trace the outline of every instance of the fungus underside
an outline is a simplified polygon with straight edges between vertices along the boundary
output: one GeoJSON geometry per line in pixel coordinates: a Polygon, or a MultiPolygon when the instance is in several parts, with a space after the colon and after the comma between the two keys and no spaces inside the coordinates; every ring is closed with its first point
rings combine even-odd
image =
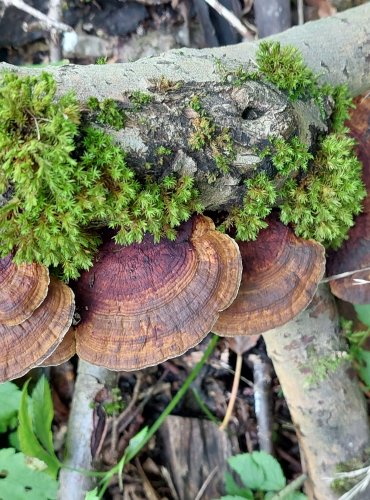
{"type": "MultiPolygon", "coordinates": [[[[163,235],[174,240],[177,226],[202,209],[192,177],[167,176],[159,182],[138,179],[135,173],[126,163],[124,151],[114,144],[110,135],[82,120],[81,107],[72,92],[55,99],[56,84],[51,74],[43,73],[38,77],[20,77],[12,73],[3,73],[0,85],[0,198],[7,201],[0,206],[0,258],[13,251],[15,263],[36,261],[56,269],[64,279],[76,278],[81,270],[89,268],[100,241],[99,228],[107,226],[118,231],[114,239],[121,244],[140,242],[146,232],[151,233],[157,242],[163,235]]],[[[336,106],[330,118],[331,132],[322,138],[315,155],[295,136],[289,140],[273,139],[260,155],[274,167],[278,177],[273,181],[264,171],[244,181],[246,191],[242,206],[233,208],[219,227],[223,231],[235,226],[237,239],[253,240],[266,225],[265,219],[274,207],[280,208],[282,222],[292,224],[297,235],[315,239],[329,246],[339,246],[353,223],[353,216],[360,212],[365,190],[361,180],[361,165],[354,153],[354,142],[344,125],[351,102],[345,87],[320,86],[315,75],[305,65],[297,49],[270,42],[261,42],[256,59],[258,67],[251,72],[238,69],[236,77],[231,71],[225,77],[239,86],[249,78],[266,80],[288,93],[291,99],[313,99],[319,106],[328,95],[335,100],[336,106]]],[[[188,104],[195,114],[189,145],[192,150],[210,146],[216,165],[225,174],[235,157],[233,141],[228,129],[220,129],[204,111],[198,97],[194,96],[188,104]]],[[[116,129],[124,127],[125,114],[114,101],[91,98],[87,104],[91,120],[116,129]]],[[[149,94],[131,94],[131,102],[137,109],[149,103],[149,94]]],[[[157,152],[158,162],[171,153],[164,144],[157,152]]]]}

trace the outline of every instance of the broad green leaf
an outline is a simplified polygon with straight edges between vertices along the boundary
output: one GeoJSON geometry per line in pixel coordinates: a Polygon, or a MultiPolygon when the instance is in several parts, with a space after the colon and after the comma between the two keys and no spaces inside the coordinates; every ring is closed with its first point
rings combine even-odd
{"type": "Polygon", "coordinates": [[[249,500],[253,500],[254,496],[252,491],[248,488],[242,488],[237,485],[234,479],[230,473],[229,472],[225,472],[225,490],[228,495],[236,496],[240,496],[249,500]]]}
{"type": "Polygon", "coordinates": [[[35,457],[43,461],[48,467],[47,471],[51,476],[55,478],[60,467],[60,463],[54,453],[52,454],[46,451],[40,443],[33,431],[32,417],[28,403],[28,397],[27,392],[29,381],[27,381],[23,388],[21,402],[19,412],[19,420],[18,435],[21,451],[28,456],[35,457]]]}
{"type": "Polygon", "coordinates": [[[263,484],[265,477],[263,469],[256,463],[253,461],[252,454],[246,453],[233,456],[228,459],[228,463],[233,470],[238,473],[243,484],[247,487],[253,490],[259,490],[263,484]]]}
{"type": "MultiPolygon", "coordinates": [[[[246,497],[242,497],[237,495],[226,495],[221,497],[220,500],[245,500],[246,497]]],[[[251,498],[253,499],[254,497],[252,496],[251,498]]]]}
{"type": "Polygon", "coordinates": [[[85,496],[85,500],[99,500],[98,492],[98,488],[97,487],[93,489],[95,490],[88,491],[85,496]]]}
{"type": "Polygon", "coordinates": [[[252,490],[273,491],[277,491],[283,488],[286,484],[286,480],[280,465],[275,458],[264,451],[249,453],[233,456],[228,461],[230,465],[239,475],[244,485],[252,490]]]}
{"type": "Polygon", "coordinates": [[[53,500],[57,498],[57,494],[58,482],[43,472],[34,470],[27,466],[27,458],[22,452],[16,453],[15,449],[10,448],[0,450],[0,500],[53,500]]]}
{"type": "Polygon", "coordinates": [[[264,500],[275,500],[273,499],[280,500],[308,500],[308,497],[304,494],[300,492],[296,491],[295,491],[288,493],[283,496],[279,496],[279,493],[270,492],[265,495],[264,500]]]}
{"type": "Polygon", "coordinates": [[[354,307],[359,318],[361,322],[370,327],[370,304],[354,304],[354,307]]]}
{"type": "Polygon", "coordinates": [[[11,382],[0,383],[0,433],[6,432],[8,428],[14,428],[17,423],[16,415],[17,416],[21,398],[21,392],[17,385],[11,382]]]}
{"type": "Polygon", "coordinates": [[[45,376],[42,376],[38,381],[32,393],[33,428],[38,439],[43,446],[50,454],[54,455],[54,450],[52,437],[51,426],[54,414],[50,388],[47,380],[45,376]]]}

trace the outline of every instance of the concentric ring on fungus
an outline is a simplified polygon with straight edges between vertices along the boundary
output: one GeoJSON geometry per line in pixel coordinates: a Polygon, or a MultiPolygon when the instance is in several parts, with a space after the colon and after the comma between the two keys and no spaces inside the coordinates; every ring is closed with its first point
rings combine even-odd
{"type": "Polygon", "coordinates": [[[261,230],[256,241],[239,243],[243,264],[243,271],[241,284],[237,297],[230,307],[221,313],[213,331],[224,336],[252,335],[265,332],[271,329],[284,324],[291,320],[309,305],[323,276],[325,269],[325,251],[323,246],[312,240],[306,240],[296,237],[292,230],[277,220],[270,220],[268,228],[261,230]]]}
{"type": "Polygon", "coordinates": [[[0,382],[16,378],[23,375],[46,359],[58,346],[71,325],[74,311],[74,296],[72,291],[68,286],[52,277],[49,287],[47,297],[28,319],[18,325],[12,326],[0,325],[0,382]]]}
{"type": "Polygon", "coordinates": [[[217,231],[210,218],[202,216],[196,216],[179,228],[176,241],[164,239],[155,245],[151,236],[146,235],[142,243],[128,246],[121,246],[109,241],[102,246],[93,266],[89,271],[83,273],[76,286],[76,297],[82,322],[77,326],[76,339],[77,354],[86,361],[115,370],[134,370],[157,364],[169,358],[178,356],[197,344],[210,332],[221,311],[230,305],[236,296],[241,278],[241,259],[237,244],[229,237],[217,231]]]}
{"type": "Polygon", "coordinates": [[[16,325],[21,323],[31,316],[33,312],[45,299],[48,291],[49,281],[49,273],[47,268],[40,264],[25,264],[17,265],[12,262],[12,256],[8,255],[0,260],[0,324],[11,326],[16,325]]]}

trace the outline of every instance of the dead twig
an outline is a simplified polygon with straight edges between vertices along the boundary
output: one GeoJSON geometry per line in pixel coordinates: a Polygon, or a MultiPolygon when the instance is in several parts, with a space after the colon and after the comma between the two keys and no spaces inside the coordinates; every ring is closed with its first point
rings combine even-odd
{"type": "Polygon", "coordinates": [[[213,8],[218,14],[226,19],[230,24],[242,37],[246,39],[250,39],[250,34],[248,30],[238,18],[231,11],[227,9],[217,0],[205,0],[205,2],[213,8]]]}
{"type": "Polygon", "coordinates": [[[232,414],[236,399],[239,385],[242,366],[243,361],[243,357],[241,353],[237,353],[237,356],[235,372],[232,389],[227,409],[225,416],[219,428],[221,430],[225,430],[228,424],[232,414]]]}
{"type": "Polygon", "coordinates": [[[260,358],[262,357],[255,355],[250,355],[249,358],[253,365],[254,381],[254,391],[255,411],[258,428],[258,439],[260,451],[261,450],[271,454],[273,453],[272,436],[272,421],[271,398],[271,365],[260,358]]]}
{"type": "Polygon", "coordinates": [[[27,4],[21,0],[0,0],[5,7],[14,7],[27,13],[39,20],[49,32],[53,29],[61,32],[69,32],[74,31],[72,27],[66,24],[56,20],[52,19],[48,16],[38,10],[27,4]]]}

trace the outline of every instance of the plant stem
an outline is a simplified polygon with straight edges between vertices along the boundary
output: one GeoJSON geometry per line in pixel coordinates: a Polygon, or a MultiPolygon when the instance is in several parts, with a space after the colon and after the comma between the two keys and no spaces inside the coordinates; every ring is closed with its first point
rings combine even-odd
{"type": "Polygon", "coordinates": [[[225,430],[228,424],[232,414],[236,399],[240,380],[242,365],[243,361],[243,357],[241,353],[237,353],[236,365],[233,383],[231,394],[226,413],[224,418],[219,428],[221,430],[225,430]]]}
{"type": "Polygon", "coordinates": [[[283,500],[287,495],[288,494],[293,492],[297,490],[303,485],[307,478],[306,474],[301,474],[301,475],[291,482],[270,499],[271,500],[283,500]]]}
{"type": "Polygon", "coordinates": [[[149,441],[162,424],[165,419],[174,409],[190,387],[191,383],[195,380],[204,365],[212,353],[218,341],[218,336],[214,334],[201,359],[190,373],[179,390],[161,414],[149,429],[144,439],[129,453],[124,455],[116,465],[106,473],[105,477],[102,481],[103,483],[100,491],[98,497],[102,498],[104,493],[109,485],[110,478],[124,469],[122,468],[133,459],[149,441]]]}

